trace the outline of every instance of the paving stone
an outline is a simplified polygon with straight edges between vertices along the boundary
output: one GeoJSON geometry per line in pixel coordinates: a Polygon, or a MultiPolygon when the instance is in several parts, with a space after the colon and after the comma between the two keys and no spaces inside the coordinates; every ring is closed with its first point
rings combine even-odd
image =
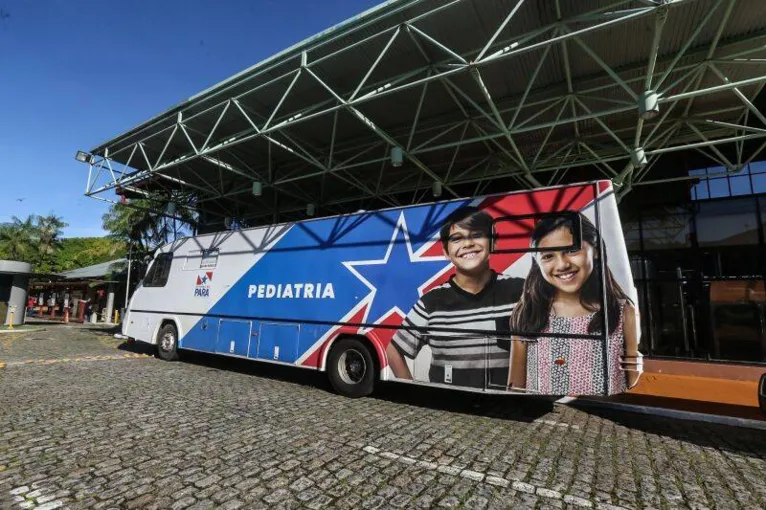
{"type": "Polygon", "coordinates": [[[212,495],[211,499],[217,504],[221,504],[239,495],[239,491],[235,489],[231,488],[227,488],[223,490],[220,490],[212,495]]]}
{"type": "Polygon", "coordinates": [[[230,500],[226,502],[219,507],[219,510],[236,510],[245,506],[245,503],[239,500],[235,499],[234,500],[230,500]]]}
{"type": "Polygon", "coordinates": [[[196,503],[196,499],[190,496],[186,496],[178,500],[171,506],[171,510],[179,510],[187,508],[196,503]]]}
{"type": "Polygon", "coordinates": [[[127,502],[125,506],[129,509],[134,509],[143,508],[147,506],[154,500],[154,496],[150,494],[145,494],[127,502]]]}
{"type": "Polygon", "coordinates": [[[244,362],[232,371],[231,361],[197,357],[190,363],[164,363],[152,357],[123,358],[127,348],[102,329],[55,327],[0,343],[0,360],[10,363],[0,372],[0,506],[98,509],[311,508],[555,508],[766,508],[762,473],[766,471],[766,432],[611,411],[587,413],[567,406],[522,412],[501,398],[473,406],[474,396],[453,393],[437,407],[415,388],[391,400],[374,398],[349,400],[319,388],[323,375],[295,370],[294,378],[272,376],[269,367],[244,362]],[[30,359],[55,360],[51,364],[21,363],[30,359]]]}
{"type": "Polygon", "coordinates": [[[217,475],[211,475],[195,482],[194,481],[194,485],[199,488],[206,488],[214,484],[219,481],[221,477],[217,475]]]}

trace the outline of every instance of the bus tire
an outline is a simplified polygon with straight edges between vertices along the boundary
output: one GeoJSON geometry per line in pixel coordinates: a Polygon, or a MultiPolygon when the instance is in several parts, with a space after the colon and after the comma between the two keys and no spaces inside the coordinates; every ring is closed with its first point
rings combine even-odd
{"type": "Polygon", "coordinates": [[[161,327],[158,333],[157,352],[160,358],[166,361],[176,361],[180,358],[177,349],[178,343],[178,336],[176,327],[171,323],[167,323],[161,327]]]}
{"type": "Polygon", "coordinates": [[[375,366],[372,354],[367,346],[360,340],[353,338],[344,338],[337,341],[329,354],[327,369],[331,384],[337,392],[347,397],[356,398],[369,395],[373,391],[375,379],[375,366]]]}

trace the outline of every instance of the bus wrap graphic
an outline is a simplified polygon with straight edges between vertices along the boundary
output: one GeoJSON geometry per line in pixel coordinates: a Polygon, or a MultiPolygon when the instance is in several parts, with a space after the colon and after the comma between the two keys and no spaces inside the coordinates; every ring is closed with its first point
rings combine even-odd
{"type": "MultiPolygon", "coordinates": [[[[220,250],[217,270],[232,273],[226,283],[213,282],[213,270],[197,274],[194,295],[211,299],[205,310],[181,334],[179,347],[212,352],[221,352],[324,369],[330,347],[339,335],[365,336],[371,341],[380,366],[392,378],[479,388],[505,388],[525,386],[538,393],[612,393],[625,390],[617,370],[622,370],[623,336],[637,344],[636,333],[632,333],[635,296],[615,204],[604,209],[611,218],[605,223],[598,219],[598,202],[614,203],[610,182],[601,183],[561,187],[356,214],[274,226],[280,232],[273,243],[258,249],[248,264],[247,250],[227,251],[226,240],[203,248],[220,250]],[[454,283],[462,262],[449,252],[442,230],[454,215],[470,209],[492,222],[491,249],[486,251],[493,289],[476,293],[474,305],[466,309],[455,304],[462,298],[454,283]],[[542,307],[551,312],[554,301],[530,304],[524,297],[537,285],[548,293],[585,283],[583,305],[590,314],[580,323],[536,319],[542,307]],[[582,245],[565,252],[571,265],[586,247],[591,258],[580,269],[551,269],[556,254],[541,256],[530,253],[530,245],[547,242],[568,228],[570,241],[582,232],[582,245]],[[598,275],[607,270],[605,294],[593,293],[591,274],[598,275]],[[247,324],[245,344],[221,340],[222,332],[244,331],[247,324]],[[598,268],[608,249],[616,255],[604,268],[598,268]],[[598,302],[608,303],[607,313],[598,313],[598,302]],[[517,366],[517,381],[508,375],[514,362],[517,366]],[[526,339],[518,333],[534,330],[538,332],[526,339]],[[609,225],[603,236],[594,225],[609,225]],[[609,344],[605,351],[597,341],[599,337],[609,344]],[[501,221],[535,216],[536,220],[501,221]],[[538,219],[561,212],[560,218],[538,219]],[[546,221],[554,226],[550,232],[544,231],[546,221]],[[569,340],[556,344],[556,335],[569,340]]],[[[243,231],[230,237],[253,235],[243,231]]],[[[478,255],[469,252],[465,263],[478,255]]]]}

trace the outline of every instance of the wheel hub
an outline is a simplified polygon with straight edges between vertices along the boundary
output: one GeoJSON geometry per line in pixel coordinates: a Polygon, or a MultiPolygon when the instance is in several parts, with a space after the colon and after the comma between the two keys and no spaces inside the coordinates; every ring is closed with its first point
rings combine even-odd
{"type": "Polygon", "coordinates": [[[343,381],[348,384],[359,384],[364,378],[367,371],[367,364],[362,354],[358,351],[354,349],[349,349],[342,354],[339,359],[338,362],[339,373],[343,381]]]}
{"type": "Polygon", "coordinates": [[[163,335],[161,343],[161,347],[164,351],[168,351],[172,349],[175,339],[174,340],[174,335],[172,333],[168,332],[163,335]]]}

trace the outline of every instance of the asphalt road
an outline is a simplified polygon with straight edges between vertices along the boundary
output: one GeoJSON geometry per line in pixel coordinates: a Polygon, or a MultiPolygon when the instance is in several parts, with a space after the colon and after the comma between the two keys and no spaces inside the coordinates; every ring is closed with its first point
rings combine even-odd
{"type": "Polygon", "coordinates": [[[323,373],[190,354],[179,363],[166,363],[116,339],[106,330],[50,325],[45,332],[0,335],[0,398],[0,508],[192,508],[472,508],[766,508],[766,432],[705,423],[557,405],[528,398],[485,396],[384,384],[372,397],[353,400],[333,394],[323,373]]]}

